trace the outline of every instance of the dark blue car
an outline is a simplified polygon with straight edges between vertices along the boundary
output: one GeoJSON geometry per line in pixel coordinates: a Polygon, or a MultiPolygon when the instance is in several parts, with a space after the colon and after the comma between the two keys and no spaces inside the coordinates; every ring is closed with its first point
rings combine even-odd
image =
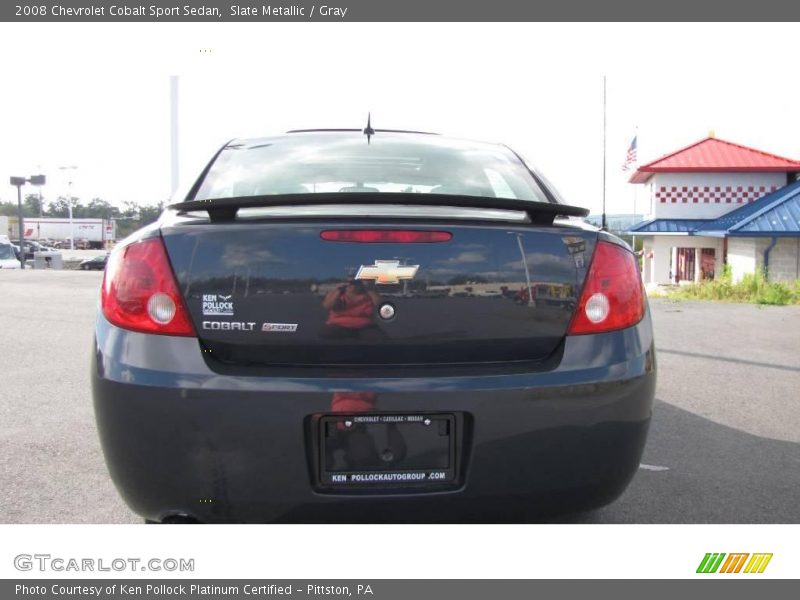
{"type": "Polygon", "coordinates": [[[300,131],[276,137],[231,141],[217,153],[184,198],[167,208],[159,222],[132,235],[111,252],[105,273],[91,369],[96,417],[110,475],[129,506],[147,520],[162,522],[481,522],[537,520],[552,513],[592,509],[618,498],[636,472],[648,430],[657,376],[650,316],[635,257],[624,241],[582,223],[587,210],[563,204],[549,184],[507,147],[419,133],[369,130],[300,131]]]}

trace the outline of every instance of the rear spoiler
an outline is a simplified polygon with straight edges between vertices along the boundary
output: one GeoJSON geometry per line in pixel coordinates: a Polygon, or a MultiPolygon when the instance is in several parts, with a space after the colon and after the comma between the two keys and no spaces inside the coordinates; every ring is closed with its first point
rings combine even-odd
{"type": "Polygon", "coordinates": [[[239,209],[247,208],[299,206],[344,204],[353,205],[388,204],[424,206],[445,206],[523,211],[529,215],[532,224],[543,225],[551,225],[556,217],[565,216],[586,217],[589,213],[588,209],[569,205],[536,201],[487,197],[421,193],[378,193],[356,192],[340,193],[315,193],[254,196],[185,201],[169,205],[167,209],[181,212],[206,211],[212,222],[233,221],[239,209]]]}

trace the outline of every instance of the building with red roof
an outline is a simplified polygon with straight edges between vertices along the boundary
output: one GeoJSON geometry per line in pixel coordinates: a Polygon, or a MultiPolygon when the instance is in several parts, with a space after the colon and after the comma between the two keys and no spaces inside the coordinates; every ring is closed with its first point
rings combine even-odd
{"type": "Polygon", "coordinates": [[[733,227],[728,233],[710,235],[708,226],[728,214],[744,216],[753,213],[781,196],[779,192],[797,179],[800,172],[800,161],[787,158],[713,137],[708,137],[639,167],[628,181],[645,186],[651,217],[626,232],[644,238],[644,252],[643,279],[650,284],[678,283],[713,278],[727,264],[731,265],[735,279],[739,279],[746,273],[770,265],[770,254],[773,259],[769,279],[797,279],[800,275],[800,231],[794,232],[793,227],[753,233],[749,238],[736,233],[751,230],[733,227]],[[743,211],[736,210],[758,202],[759,206],[743,211]],[[775,264],[788,265],[787,269],[777,268],[775,264]]]}
{"type": "Polygon", "coordinates": [[[791,172],[795,173],[800,172],[800,162],[713,137],[708,137],[693,144],[639,167],[630,179],[630,183],[647,183],[655,174],[672,173],[755,173],[759,174],[770,173],[785,174],[791,172]]]}

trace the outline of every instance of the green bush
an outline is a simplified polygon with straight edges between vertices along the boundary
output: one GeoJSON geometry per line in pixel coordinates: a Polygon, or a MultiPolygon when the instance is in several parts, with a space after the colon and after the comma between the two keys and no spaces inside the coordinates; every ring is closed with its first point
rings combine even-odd
{"type": "Polygon", "coordinates": [[[670,294],[671,297],[681,299],[693,299],[712,300],[774,305],[783,305],[800,303],[800,280],[796,280],[792,285],[776,282],[772,283],[768,282],[763,271],[752,274],[746,274],[738,283],[733,283],[731,270],[729,265],[725,265],[719,277],[714,280],[681,286],[670,294]]]}

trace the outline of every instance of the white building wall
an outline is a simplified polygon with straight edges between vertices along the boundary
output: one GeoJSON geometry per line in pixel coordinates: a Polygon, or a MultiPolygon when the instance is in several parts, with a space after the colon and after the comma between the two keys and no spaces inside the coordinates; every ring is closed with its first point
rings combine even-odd
{"type": "Polygon", "coordinates": [[[780,238],[777,244],[770,253],[769,272],[769,279],[772,281],[780,281],[791,282],[800,279],[800,238],[780,238]]]}
{"type": "Polygon", "coordinates": [[[706,219],[716,218],[747,203],[755,200],[788,184],[786,173],[660,173],[655,175],[648,181],[648,194],[652,209],[652,218],[706,219]]]}
{"type": "MultiPolygon", "coordinates": [[[[723,267],[723,238],[681,235],[661,235],[659,236],[644,236],[643,241],[644,260],[643,269],[643,280],[645,284],[668,284],[673,283],[671,275],[675,268],[675,261],[671,259],[675,248],[695,248],[700,249],[707,248],[715,250],[715,274],[720,274],[723,267]]],[[[699,273],[699,256],[695,266],[699,273]]]]}
{"type": "MultiPolygon", "coordinates": [[[[768,279],[772,281],[792,282],[800,278],[800,238],[777,238],[776,245],[771,249],[769,258],[768,279]]],[[[755,258],[756,268],[764,268],[764,253],[771,243],[773,238],[755,238],[755,258]]]]}
{"type": "Polygon", "coordinates": [[[666,236],[652,237],[652,262],[651,279],[648,283],[668,284],[671,283],[670,275],[671,251],[671,240],[666,236]]]}
{"type": "MultiPolygon", "coordinates": [[[[731,266],[734,281],[739,282],[746,273],[753,273],[764,267],[764,253],[772,241],[772,238],[758,237],[760,238],[729,238],[728,247],[728,261],[731,266]]],[[[792,282],[800,278],[800,238],[778,238],[776,244],[770,252],[769,265],[769,281],[792,282]]]]}
{"type": "Polygon", "coordinates": [[[731,269],[733,281],[737,282],[741,280],[746,273],[754,273],[757,266],[756,255],[756,238],[738,238],[734,237],[728,239],[727,257],[728,263],[731,269]]]}
{"type": "MultiPolygon", "coordinates": [[[[645,284],[668,284],[673,283],[671,276],[675,263],[669,259],[675,254],[675,248],[713,248],[715,252],[715,275],[720,276],[723,268],[723,239],[693,236],[665,236],[646,236],[643,240],[644,255],[643,280],[645,284]]],[[[771,242],[771,238],[733,238],[728,238],[727,257],[734,283],[741,281],[745,274],[752,274],[764,267],[764,252],[771,242]]],[[[779,238],[770,253],[769,266],[769,281],[791,282],[800,279],[800,238],[779,238]]]]}

